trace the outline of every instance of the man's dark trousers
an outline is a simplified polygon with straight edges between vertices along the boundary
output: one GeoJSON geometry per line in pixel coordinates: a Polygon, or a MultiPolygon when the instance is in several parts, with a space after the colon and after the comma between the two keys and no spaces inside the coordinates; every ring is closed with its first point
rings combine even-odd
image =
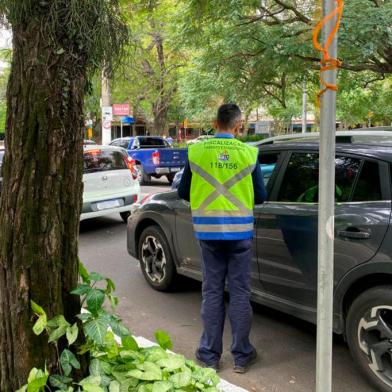
{"type": "Polygon", "coordinates": [[[204,328],[198,351],[198,357],[205,363],[209,365],[217,364],[222,354],[222,338],[226,313],[225,308],[224,296],[225,282],[227,278],[230,297],[229,312],[232,334],[232,342],[231,351],[236,365],[244,365],[248,360],[254,349],[249,340],[252,318],[252,309],[250,303],[250,289],[252,250],[252,240],[236,240],[230,241],[213,240],[209,241],[200,241],[203,263],[203,288],[202,317],[204,328]]]}

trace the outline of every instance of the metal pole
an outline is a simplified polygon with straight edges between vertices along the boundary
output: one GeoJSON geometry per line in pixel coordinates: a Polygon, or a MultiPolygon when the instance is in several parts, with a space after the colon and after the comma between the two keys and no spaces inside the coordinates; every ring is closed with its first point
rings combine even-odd
{"type": "MultiPolygon", "coordinates": [[[[328,90],[321,96],[320,129],[319,185],[318,255],[318,298],[317,321],[317,352],[316,375],[316,392],[330,392],[332,388],[332,349],[333,327],[333,307],[334,241],[335,171],[335,139],[336,117],[336,91],[328,90]]],[[[322,40],[325,46],[328,37],[335,24],[335,19],[331,19],[324,27],[322,40]]],[[[330,70],[323,73],[323,77],[327,83],[336,84],[337,74],[336,70],[330,70]]],[[[332,12],[336,3],[332,0],[323,0],[323,15],[326,16],[332,12]]],[[[330,57],[337,58],[337,41],[336,37],[329,49],[330,57]]]]}
{"type": "Polygon", "coordinates": [[[302,133],[306,133],[307,131],[307,80],[305,77],[303,84],[303,92],[302,111],[302,133]]]}
{"type": "Polygon", "coordinates": [[[123,137],[123,122],[121,117],[120,122],[121,136],[122,139],[123,137]]]}

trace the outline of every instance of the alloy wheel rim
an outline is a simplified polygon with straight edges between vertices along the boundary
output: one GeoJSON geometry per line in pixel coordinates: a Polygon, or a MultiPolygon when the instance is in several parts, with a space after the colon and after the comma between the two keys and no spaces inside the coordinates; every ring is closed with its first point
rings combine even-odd
{"type": "Polygon", "coordinates": [[[390,387],[392,388],[392,306],[384,305],[381,306],[373,307],[360,321],[358,328],[358,338],[359,346],[362,351],[367,357],[369,362],[368,366],[377,377],[390,387]]]}
{"type": "Polygon", "coordinates": [[[150,280],[154,283],[158,284],[162,282],[166,276],[166,259],[164,251],[162,246],[160,242],[156,237],[152,236],[147,236],[144,241],[142,245],[142,258],[144,270],[150,280]]]}

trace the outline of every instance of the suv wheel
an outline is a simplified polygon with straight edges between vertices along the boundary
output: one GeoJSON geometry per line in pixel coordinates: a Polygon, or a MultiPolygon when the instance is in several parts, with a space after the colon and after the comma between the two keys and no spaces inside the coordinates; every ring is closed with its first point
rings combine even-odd
{"type": "Polygon", "coordinates": [[[168,291],[173,288],[177,275],[173,259],[165,236],[162,230],[157,226],[150,226],[143,231],[139,241],[139,258],[141,267],[145,278],[150,285],[155,289],[159,291],[168,291]]]}
{"type": "Polygon", "coordinates": [[[355,360],[366,377],[381,391],[388,392],[392,392],[392,286],[382,286],[370,289],[363,293],[354,301],[349,310],[346,326],[347,341],[352,355],[355,360]]]}

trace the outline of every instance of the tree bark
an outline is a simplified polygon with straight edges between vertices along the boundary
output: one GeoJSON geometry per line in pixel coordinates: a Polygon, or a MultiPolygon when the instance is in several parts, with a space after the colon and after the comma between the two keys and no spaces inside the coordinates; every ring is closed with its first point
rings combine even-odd
{"type": "Polygon", "coordinates": [[[30,308],[30,300],[34,300],[45,309],[49,317],[62,313],[71,323],[80,309],[79,298],[68,294],[78,283],[78,257],[77,253],[79,218],[82,196],[82,155],[83,99],[85,84],[85,75],[75,76],[74,66],[71,56],[64,56],[58,49],[50,47],[42,32],[39,19],[32,18],[26,23],[13,27],[13,61],[7,94],[8,108],[6,134],[6,151],[3,169],[4,185],[0,203],[0,392],[14,391],[26,382],[29,371],[33,367],[53,369],[57,367],[56,357],[53,345],[48,345],[46,336],[37,337],[32,333],[33,314],[30,308]]]}

